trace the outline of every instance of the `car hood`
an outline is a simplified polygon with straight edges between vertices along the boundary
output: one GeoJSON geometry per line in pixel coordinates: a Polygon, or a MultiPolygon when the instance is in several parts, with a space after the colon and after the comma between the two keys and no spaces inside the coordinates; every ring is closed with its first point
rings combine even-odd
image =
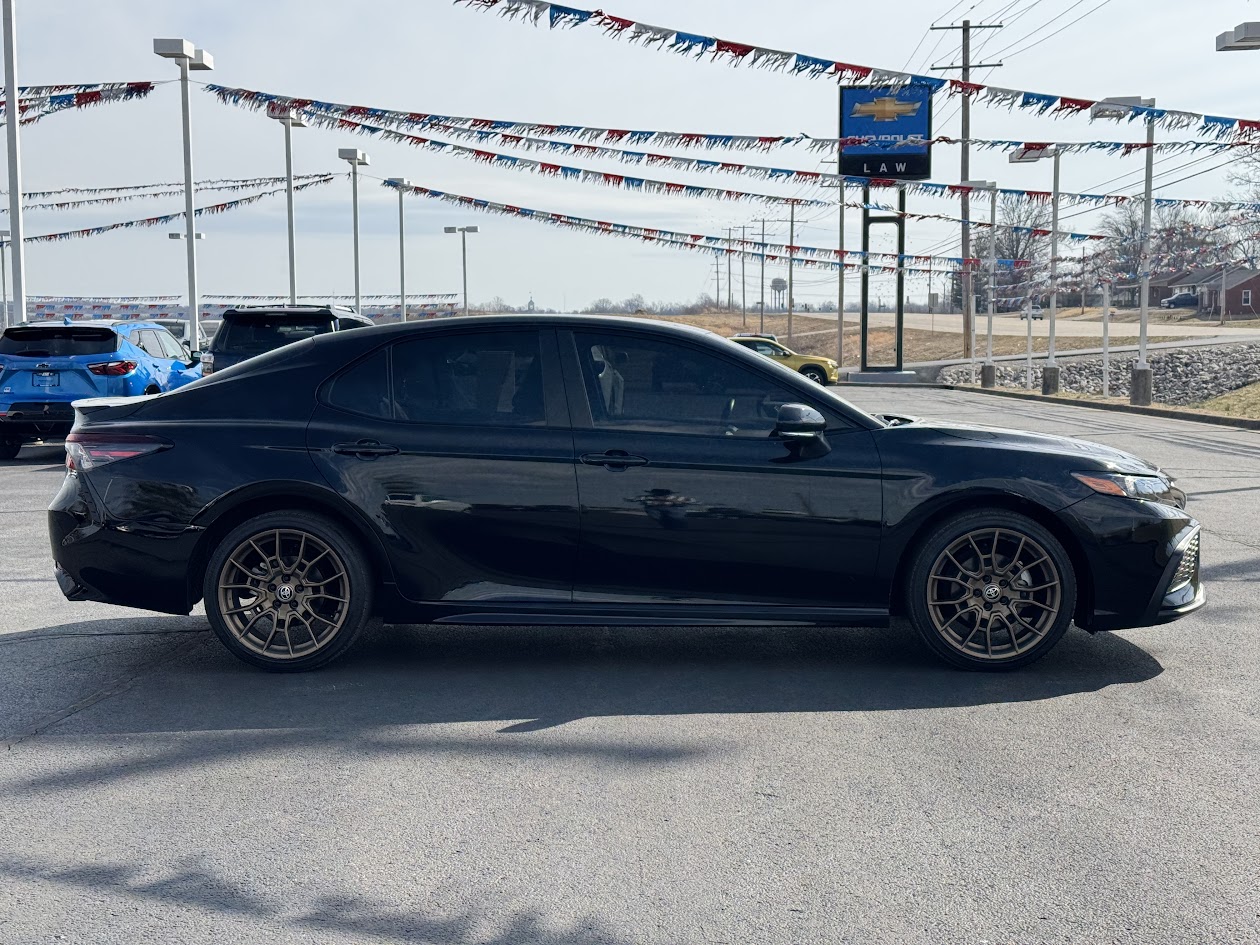
{"type": "Polygon", "coordinates": [[[941,436],[964,440],[1002,449],[1054,455],[1059,457],[1087,459],[1114,472],[1152,475],[1160,472],[1158,466],[1132,454],[1101,444],[1074,438],[980,425],[900,417],[886,418],[897,421],[889,429],[913,429],[932,432],[941,436]]]}

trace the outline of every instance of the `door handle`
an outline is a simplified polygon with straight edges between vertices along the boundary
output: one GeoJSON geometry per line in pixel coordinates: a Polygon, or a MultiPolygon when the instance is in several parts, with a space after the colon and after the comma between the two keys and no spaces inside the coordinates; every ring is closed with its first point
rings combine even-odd
{"type": "Polygon", "coordinates": [[[587,465],[597,465],[616,470],[622,470],[631,466],[643,466],[648,464],[649,460],[644,457],[630,454],[621,450],[610,450],[603,453],[592,453],[580,455],[580,461],[587,465]]]}
{"type": "Polygon", "coordinates": [[[354,443],[340,443],[332,446],[332,452],[341,455],[353,456],[363,459],[373,459],[380,456],[393,455],[400,452],[400,448],[390,445],[384,445],[374,440],[365,439],[354,443]]]}

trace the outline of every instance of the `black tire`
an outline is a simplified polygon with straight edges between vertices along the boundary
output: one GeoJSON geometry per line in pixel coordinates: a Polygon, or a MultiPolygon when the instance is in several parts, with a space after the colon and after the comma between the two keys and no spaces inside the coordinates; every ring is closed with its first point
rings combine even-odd
{"type": "Polygon", "coordinates": [[[361,546],[343,527],[321,516],[302,510],[272,512],[252,519],[227,533],[211,553],[203,584],[205,607],[212,629],[227,648],[241,660],[274,672],[298,672],[319,668],[347,652],[372,614],[373,578],[361,546]]]}
{"type": "Polygon", "coordinates": [[[6,461],[15,459],[19,454],[23,441],[18,438],[5,438],[0,440],[0,461],[6,461]]]}
{"type": "Polygon", "coordinates": [[[827,382],[827,378],[826,373],[820,368],[812,365],[801,368],[799,373],[818,384],[825,386],[827,382]]]}
{"type": "Polygon", "coordinates": [[[1058,643],[1070,625],[1077,601],[1077,581],[1069,555],[1054,535],[1034,520],[1009,510],[991,509],[961,513],[934,527],[919,544],[907,574],[905,597],[908,616],[924,643],[937,657],[958,668],[979,671],[1004,671],[1023,667],[1041,658],[1058,643]]]}

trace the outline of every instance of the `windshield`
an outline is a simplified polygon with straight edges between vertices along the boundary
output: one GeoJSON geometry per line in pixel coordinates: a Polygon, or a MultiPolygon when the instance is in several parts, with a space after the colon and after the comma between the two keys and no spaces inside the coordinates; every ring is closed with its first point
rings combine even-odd
{"type": "Polygon", "coordinates": [[[116,351],[118,347],[118,336],[111,328],[72,326],[17,326],[6,329],[0,337],[0,354],[19,357],[51,357],[106,354],[116,351]]]}
{"type": "Polygon", "coordinates": [[[328,316],[315,315],[303,317],[271,314],[238,314],[224,319],[215,335],[212,350],[217,353],[239,353],[253,355],[260,354],[288,344],[332,331],[332,319],[328,316]]]}

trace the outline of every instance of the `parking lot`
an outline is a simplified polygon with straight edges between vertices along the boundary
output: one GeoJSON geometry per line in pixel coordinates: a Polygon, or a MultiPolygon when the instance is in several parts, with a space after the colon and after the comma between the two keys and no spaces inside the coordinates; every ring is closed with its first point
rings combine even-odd
{"type": "Polygon", "coordinates": [[[844,392],[866,409],[1018,427],[1094,439],[1152,459],[1179,478],[1202,525],[1207,609],[1168,627],[1093,636],[1074,629],[1047,658],[1021,673],[988,676],[947,670],[920,649],[908,630],[756,629],[391,628],[374,630],[349,657],[313,675],[271,676],[241,665],[216,642],[202,616],[172,617],[64,600],[53,579],[43,511],[63,477],[60,447],[31,447],[0,469],[0,818],[0,942],[256,942],[613,943],[1183,943],[1260,941],[1260,688],[1260,594],[1260,439],[1251,431],[949,391],[872,388],[844,392]]]}

